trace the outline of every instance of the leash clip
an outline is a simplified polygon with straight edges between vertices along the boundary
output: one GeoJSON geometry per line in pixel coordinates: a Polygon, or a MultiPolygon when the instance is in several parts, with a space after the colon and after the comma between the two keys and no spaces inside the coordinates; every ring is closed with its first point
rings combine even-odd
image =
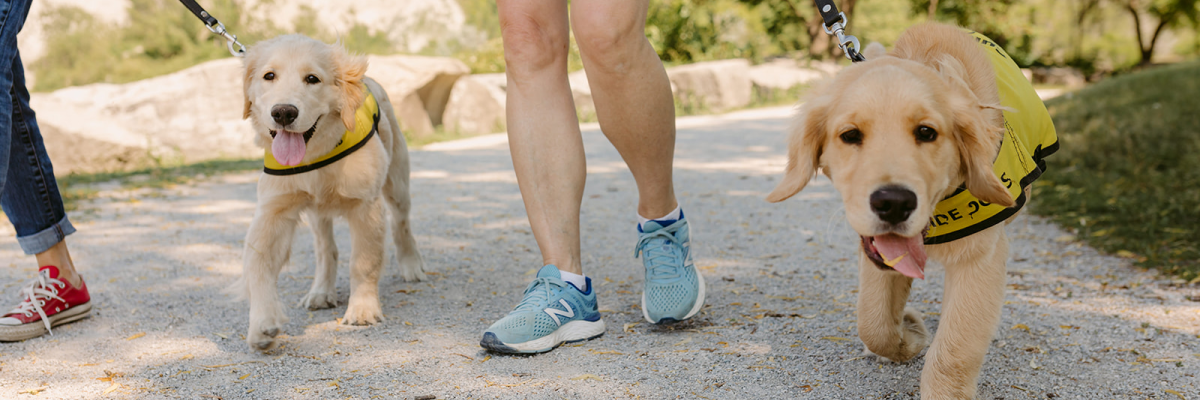
{"type": "MultiPolygon", "coordinates": [[[[215,34],[223,36],[227,41],[227,48],[232,55],[236,57],[243,57],[246,51],[246,47],[238,41],[237,35],[228,32],[224,24],[214,19],[212,20],[216,23],[210,25],[206,23],[206,27],[215,34]],[[239,47],[236,51],[234,47],[235,43],[239,47]]],[[[202,11],[202,15],[208,15],[206,11],[202,11]]]]}
{"type": "Polygon", "coordinates": [[[843,12],[839,12],[839,21],[835,22],[831,25],[827,25],[821,24],[827,34],[832,36],[836,36],[838,42],[838,46],[843,52],[847,58],[854,62],[866,61],[859,51],[861,47],[859,39],[852,35],[846,35],[844,31],[844,25],[848,20],[843,12]]]}

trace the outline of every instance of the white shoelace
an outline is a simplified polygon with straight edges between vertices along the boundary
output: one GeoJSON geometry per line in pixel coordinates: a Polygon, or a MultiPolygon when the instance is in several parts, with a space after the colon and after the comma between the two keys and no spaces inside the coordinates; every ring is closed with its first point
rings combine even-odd
{"type": "Polygon", "coordinates": [[[32,317],[35,311],[41,318],[46,327],[48,333],[52,335],[50,322],[46,314],[43,309],[45,305],[46,300],[55,299],[66,302],[65,300],[58,296],[59,289],[64,289],[66,285],[63,281],[49,277],[48,270],[42,270],[35,279],[31,280],[21,291],[23,300],[16,308],[10,310],[8,314],[22,314],[28,317],[32,317]]]}

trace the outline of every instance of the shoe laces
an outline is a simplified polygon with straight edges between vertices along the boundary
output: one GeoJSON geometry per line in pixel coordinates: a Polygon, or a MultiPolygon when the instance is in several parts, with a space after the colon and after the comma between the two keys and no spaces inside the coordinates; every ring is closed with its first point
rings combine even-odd
{"type": "Polygon", "coordinates": [[[682,272],[680,259],[682,258],[681,244],[678,238],[664,229],[660,229],[652,232],[643,234],[635,250],[635,257],[641,256],[645,262],[647,269],[648,280],[670,280],[679,278],[682,272]]]}
{"type": "Polygon", "coordinates": [[[533,311],[539,311],[549,303],[555,294],[554,288],[565,288],[566,283],[564,281],[545,277],[539,277],[534,279],[525,290],[524,297],[521,302],[515,308],[512,312],[533,311]]]}
{"type": "Polygon", "coordinates": [[[54,299],[65,302],[65,300],[58,296],[59,290],[66,288],[66,283],[58,279],[50,278],[48,270],[41,270],[35,279],[31,280],[21,291],[21,296],[24,300],[7,314],[22,314],[28,317],[32,317],[34,313],[38,314],[45,325],[48,333],[52,334],[50,321],[43,308],[47,300],[54,299]]]}

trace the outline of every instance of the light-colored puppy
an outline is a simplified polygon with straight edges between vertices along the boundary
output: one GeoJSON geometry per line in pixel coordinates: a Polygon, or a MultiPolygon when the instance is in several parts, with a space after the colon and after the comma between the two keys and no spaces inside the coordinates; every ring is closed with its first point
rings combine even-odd
{"type": "Polygon", "coordinates": [[[352,55],[339,45],[330,45],[299,35],[286,35],[256,44],[245,55],[245,117],[250,119],[256,132],[255,143],[267,149],[268,171],[258,181],[256,212],[245,240],[244,277],[250,305],[247,341],[254,349],[270,350],[287,320],[277,289],[278,274],[289,259],[295,228],[303,212],[314,233],[317,265],[311,290],[299,303],[312,310],[337,306],[336,275],[338,253],[333,235],[333,218],[340,215],[348,220],[352,245],[350,268],[351,293],[342,323],[360,325],[381,322],[384,318],[378,295],[378,283],[384,262],[387,227],[387,209],[391,209],[391,222],[402,278],[410,281],[424,279],[423,264],[410,228],[409,158],[406,145],[386,92],[372,79],[365,77],[367,59],[352,55]],[[271,174],[271,160],[285,168],[301,168],[330,154],[343,142],[343,135],[372,122],[370,117],[362,118],[360,110],[370,93],[376,101],[376,133],[363,141],[361,146],[334,162],[301,173],[271,174]]]}
{"type": "Polygon", "coordinates": [[[928,333],[920,315],[905,308],[913,278],[923,278],[927,256],[945,265],[945,290],[939,328],[926,357],[919,388],[923,399],[966,399],[975,397],[977,377],[998,322],[1004,297],[1008,243],[1003,226],[1028,199],[1027,187],[1045,169],[1042,159],[1058,148],[1053,126],[1043,104],[1007,54],[985,37],[949,25],[927,24],[911,28],[902,35],[889,55],[877,44],[867,47],[867,61],[846,68],[802,105],[791,131],[786,174],[767,200],[780,202],[800,191],[819,169],[828,176],[841,195],[849,225],[861,236],[859,299],[857,309],[859,337],[871,352],[901,363],[914,358],[929,344],[928,333]]]}

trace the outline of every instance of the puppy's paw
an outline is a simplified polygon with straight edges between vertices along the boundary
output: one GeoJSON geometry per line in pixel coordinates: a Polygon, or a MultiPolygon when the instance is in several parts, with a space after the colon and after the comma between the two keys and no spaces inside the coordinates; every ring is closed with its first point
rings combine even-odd
{"type": "Polygon", "coordinates": [[[371,325],[383,321],[384,317],[379,303],[377,299],[358,301],[352,299],[342,320],[342,324],[351,325],[371,325]]]}
{"type": "Polygon", "coordinates": [[[333,308],[337,306],[337,295],[336,291],[328,292],[314,290],[309,292],[299,303],[299,307],[304,307],[310,310],[316,310],[320,309],[333,308]]]}
{"type": "Polygon", "coordinates": [[[282,326],[286,321],[282,318],[264,318],[259,321],[252,320],[247,334],[246,339],[251,348],[260,351],[267,351],[273,349],[277,344],[275,339],[282,330],[282,326]]]}
{"type": "Polygon", "coordinates": [[[400,258],[399,262],[400,272],[402,278],[407,282],[423,281],[427,279],[424,269],[424,264],[422,258],[418,255],[400,258]]]}
{"type": "Polygon", "coordinates": [[[928,346],[930,342],[928,331],[919,313],[906,307],[902,321],[903,346],[902,353],[903,359],[910,359],[915,356],[928,346]]]}

